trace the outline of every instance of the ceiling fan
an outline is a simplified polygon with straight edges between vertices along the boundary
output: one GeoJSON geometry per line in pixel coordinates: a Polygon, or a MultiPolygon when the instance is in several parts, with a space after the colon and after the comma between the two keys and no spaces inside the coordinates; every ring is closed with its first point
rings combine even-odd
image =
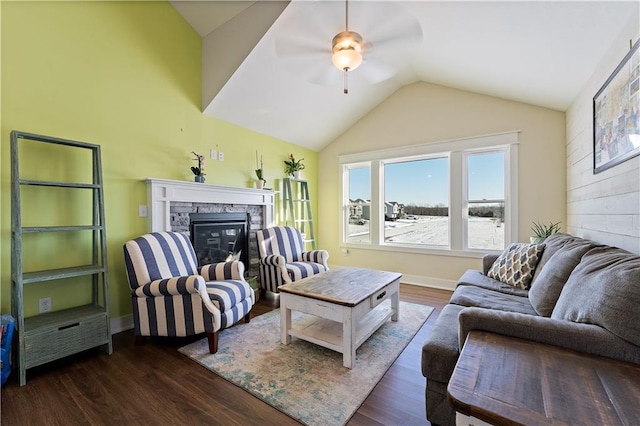
{"type": "Polygon", "coordinates": [[[358,68],[357,77],[371,84],[379,83],[396,75],[404,64],[409,61],[412,48],[422,40],[422,30],[418,19],[397,2],[359,1],[350,3],[346,2],[326,1],[292,1],[288,7],[286,16],[279,26],[275,41],[276,54],[286,68],[300,78],[312,83],[324,85],[337,85],[342,77],[344,88],[343,93],[348,94],[348,75],[358,68]]]}

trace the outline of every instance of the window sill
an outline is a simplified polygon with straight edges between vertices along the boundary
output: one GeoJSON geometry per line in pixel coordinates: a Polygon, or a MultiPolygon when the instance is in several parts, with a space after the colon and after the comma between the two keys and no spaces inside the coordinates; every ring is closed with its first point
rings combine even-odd
{"type": "Polygon", "coordinates": [[[451,250],[447,248],[437,249],[439,248],[425,248],[412,246],[393,244],[376,245],[372,244],[341,243],[340,248],[355,249],[370,250],[390,252],[418,254],[440,256],[445,256],[469,258],[481,258],[486,254],[501,254],[503,250],[451,250]]]}

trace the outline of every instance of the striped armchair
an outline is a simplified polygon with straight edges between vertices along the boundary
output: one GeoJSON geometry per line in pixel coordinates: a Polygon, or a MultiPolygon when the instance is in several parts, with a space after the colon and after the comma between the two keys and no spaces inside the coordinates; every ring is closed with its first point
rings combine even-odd
{"type": "Polygon", "coordinates": [[[279,286],[329,270],[327,262],[329,255],[326,250],[315,250],[304,252],[304,245],[301,234],[298,229],[286,226],[269,228],[256,232],[260,258],[259,265],[260,289],[278,292],[279,286]]]}
{"type": "Polygon", "coordinates": [[[218,345],[218,331],[231,326],[244,317],[245,322],[250,322],[250,311],[255,302],[253,290],[243,277],[244,267],[241,261],[226,262],[203,266],[198,272],[196,256],[188,235],[174,232],[157,232],[144,235],[124,244],[124,253],[127,276],[131,290],[136,344],[141,344],[144,336],[184,336],[207,333],[210,353],[216,353],[218,345]]]}

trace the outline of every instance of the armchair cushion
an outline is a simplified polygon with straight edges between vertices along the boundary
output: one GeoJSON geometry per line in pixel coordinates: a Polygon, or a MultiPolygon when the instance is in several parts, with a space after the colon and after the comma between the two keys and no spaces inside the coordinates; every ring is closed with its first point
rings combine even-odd
{"type": "Polygon", "coordinates": [[[328,269],[325,266],[319,263],[305,262],[294,262],[286,264],[286,269],[292,281],[296,281],[307,277],[312,276],[321,272],[324,272],[328,269]]]}
{"type": "Polygon", "coordinates": [[[222,314],[220,318],[221,324],[221,328],[226,328],[237,322],[249,312],[254,303],[254,295],[253,290],[247,282],[243,280],[225,280],[223,281],[214,281],[206,283],[206,287],[209,298],[222,314]]]}

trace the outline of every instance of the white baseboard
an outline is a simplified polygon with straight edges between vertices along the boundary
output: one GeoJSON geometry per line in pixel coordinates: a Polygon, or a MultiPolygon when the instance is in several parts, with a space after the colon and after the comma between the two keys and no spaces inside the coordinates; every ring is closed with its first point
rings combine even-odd
{"type": "Polygon", "coordinates": [[[441,289],[454,291],[458,281],[452,280],[447,280],[430,277],[423,276],[411,275],[403,274],[402,278],[400,279],[401,283],[425,287],[441,289]]]}
{"type": "MultiPolygon", "coordinates": [[[[401,283],[419,286],[453,291],[458,281],[440,279],[436,278],[422,276],[402,274],[401,283]]],[[[134,328],[132,313],[124,316],[115,318],[111,318],[111,333],[114,334],[134,328]]],[[[337,265],[332,267],[332,269],[338,269],[342,266],[337,265]]]]}
{"type": "Polygon", "coordinates": [[[115,318],[111,318],[110,322],[112,335],[134,328],[133,319],[133,314],[129,314],[124,316],[115,318]]]}

